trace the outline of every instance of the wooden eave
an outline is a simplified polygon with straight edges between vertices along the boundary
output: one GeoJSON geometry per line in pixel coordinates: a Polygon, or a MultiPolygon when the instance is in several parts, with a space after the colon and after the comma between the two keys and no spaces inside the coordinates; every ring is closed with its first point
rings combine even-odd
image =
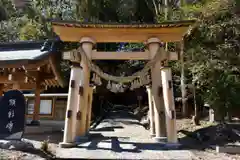
{"type": "Polygon", "coordinates": [[[134,42],[136,43],[141,42],[145,42],[149,38],[154,37],[158,37],[161,41],[166,42],[172,42],[181,41],[184,35],[185,35],[189,28],[195,21],[184,21],[174,22],[155,24],[89,24],[76,22],[60,21],[52,21],[53,31],[59,36],[62,41],[79,42],[82,37],[90,37],[98,43],[119,42],[134,42]]]}
{"type": "Polygon", "coordinates": [[[49,58],[50,57],[45,57],[47,58],[44,58],[40,60],[14,60],[4,61],[0,61],[0,68],[18,68],[22,67],[32,69],[40,67],[45,65],[48,64],[49,58]]]}
{"type": "Polygon", "coordinates": [[[65,80],[61,77],[63,77],[60,72],[60,64],[57,63],[61,63],[57,60],[59,58],[56,56],[61,56],[61,54],[57,55],[58,54],[54,54],[49,57],[48,62],[51,67],[52,71],[55,76],[55,79],[51,81],[55,82],[54,81],[58,82],[58,84],[62,87],[64,87],[66,84],[65,80]],[[59,65],[56,65],[57,64],[59,65]]]}
{"type": "Polygon", "coordinates": [[[45,91],[46,87],[57,87],[60,85],[56,77],[51,69],[51,68],[50,64],[46,65],[41,67],[28,69],[26,68],[2,68],[2,70],[0,72],[0,83],[5,85],[4,90],[7,90],[12,88],[13,84],[18,84],[20,90],[31,90],[35,89],[37,81],[37,77],[41,78],[40,79],[40,81],[41,89],[45,91]],[[50,71],[49,69],[50,67],[50,71]],[[11,76],[11,80],[10,78],[11,76]]]}
{"type": "MultiPolygon", "coordinates": [[[[41,81],[41,85],[43,90],[47,87],[56,87],[61,86],[62,88],[65,84],[60,73],[59,74],[60,70],[58,66],[59,64],[58,57],[61,57],[61,53],[60,53],[53,51],[43,51],[43,54],[32,59],[21,59],[21,57],[16,59],[11,59],[11,56],[5,58],[4,60],[4,55],[9,51],[9,54],[13,54],[15,50],[11,51],[13,50],[8,50],[9,46],[3,45],[5,44],[0,44],[1,49],[0,52],[4,53],[0,60],[0,83],[5,84],[4,90],[7,90],[12,87],[12,84],[18,83],[20,87],[21,90],[30,90],[35,88],[36,84],[36,77],[40,74],[41,81]],[[9,79],[9,75],[11,75],[12,79],[9,79]],[[28,81],[26,82],[25,80],[27,77],[28,81]]],[[[18,45],[16,45],[17,51],[19,51],[18,45]]],[[[13,43],[13,47],[14,49],[14,45],[13,43]]],[[[23,52],[26,50],[22,50],[23,52]]]]}

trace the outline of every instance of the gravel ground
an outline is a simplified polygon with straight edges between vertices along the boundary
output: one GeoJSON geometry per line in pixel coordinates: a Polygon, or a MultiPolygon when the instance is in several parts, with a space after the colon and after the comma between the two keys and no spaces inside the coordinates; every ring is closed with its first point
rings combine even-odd
{"type": "Polygon", "coordinates": [[[10,150],[0,149],[0,160],[44,160],[45,158],[40,157],[40,156],[28,153],[25,153],[23,152],[10,150]]]}
{"type": "Polygon", "coordinates": [[[215,151],[211,150],[200,151],[198,150],[192,150],[192,152],[194,155],[195,156],[193,160],[240,160],[240,156],[238,155],[233,155],[222,153],[216,153],[215,151]]]}
{"type": "MultiPolygon", "coordinates": [[[[195,149],[191,149],[191,151],[194,155],[195,156],[194,159],[199,160],[240,160],[240,155],[238,154],[233,155],[235,154],[220,153],[216,153],[216,151],[208,146],[209,147],[202,147],[200,144],[193,141],[190,141],[191,144],[195,146],[194,147],[195,149]],[[197,151],[196,148],[200,147],[199,148],[197,151]]],[[[181,119],[177,120],[177,129],[180,130],[185,130],[193,132],[200,129],[206,128],[217,125],[216,123],[211,123],[205,120],[201,120],[200,123],[202,125],[197,126],[193,124],[191,119],[181,119]]],[[[211,139],[213,139],[215,134],[216,134],[215,129],[209,129],[207,133],[210,135],[211,139]]],[[[179,139],[180,138],[184,137],[184,135],[180,133],[178,135],[179,139]]],[[[220,138],[219,143],[221,143],[221,139],[220,138]]],[[[223,139],[222,141],[224,141],[223,139]]],[[[226,141],[225,143],[227,143],[226,141]]]]}

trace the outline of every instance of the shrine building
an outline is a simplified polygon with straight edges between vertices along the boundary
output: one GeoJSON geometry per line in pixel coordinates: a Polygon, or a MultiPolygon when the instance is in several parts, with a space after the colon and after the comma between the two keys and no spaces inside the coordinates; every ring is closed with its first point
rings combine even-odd
{"type": "Polygon", "coordinates": [[[54,98],[59,97],[63,97],[63,95],[53,95],[47,98],[46,97],[40,98],[42,92],[47,89],[53,87],[64,87],[66,83],[60,70],[60,65],[61,55],[57,41],[41,41],[37,42],[29,41],[22,41],[18,42],[0,43],[0,92],[1,96],[6,91],[14,89],[21,90],[25,95],[27,107],[27,111],[26,116],[31,119],[32,119],[31,124],[39,124],[39,119],[45,117],[45,118],[54,119],[57,112],[55,106],[56,102],[54,98]],[[31,94],[26,93],[32,93],[32,97],[31,94]]]}

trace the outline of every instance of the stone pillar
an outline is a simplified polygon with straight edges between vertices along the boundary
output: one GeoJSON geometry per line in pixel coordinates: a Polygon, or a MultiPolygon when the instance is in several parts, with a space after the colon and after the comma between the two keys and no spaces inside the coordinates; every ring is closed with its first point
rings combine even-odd
{"type": "Polygon", "coordinates": [[[209,107],[209,122],[213,123],[215,120],[215,118],[214,109],[213,109],[209,107]]]}
{"type": "MultiPolygon", "coordinates": [[[[78,107],[78,112],[81,116],[81,120],[77,121],[77,128],[78,126],[76,133],[76,141],[81,141],[81,139],[85,139],[88,138],[84,136],[86,136],[87,111],[88,105],[89,86],[90,78],[90,69],[88,68],[86,60],[83,58],[82,57],[81,64],[81,65],[83,69],[83,80],[81,84],[82,87],[83,101],[78,104],[80,104],[78,107]]],[[[87,58],[91,60],[91,55],[93,47],[95,43],[92,39],[87,37],[83,37],[80,42],[83,50],[86,54],[87,58]]]]}
{"type": "Polygon", "coordinates": [[[176,143],[178,142],[176,124],[176,115],[174,99],[173,92],[173,86],[172,77],[171,68],[165,67],[162,70],[161,68],[162,82],[163,90],[163,94],[165,106],[166,123],[167,127],[167,136],[168,142],[172,143],[176,143]]]}
{"type": "Polygon", "coordinates": [[[65,124],[64,131],[63,142],[60,143],[60,147],[64,148],[74,146],[74,142],[76,127],[76,121],[78,104],[79,100],[78,101],[79,95],[79,89],[81,74],[81,70],[82,70],[79,63],[72,63],[70,79],[69,86],[68,97],[66,113],[65,124]]]}
{"type": "Polygon", "coordinates": [[[155,125],[154,120],[154,111],[153,107],[152,103],[153,105],[152,100],[152,93],[151,88],[150,86],[146,86],[147,91],[148,95],[149,112],[150,126],[150,133],[153,138],[155,135],[155,128],[154,123],[155,125]]]}
{"type": "Polygon", "coordinates": [[[87,116],[86,131],[87,132],[90,128],[91,120],[92,106],[93,94],[93,90],[95,86],[90,86],[89,89],[88,103],[87,116]]]}
{"type": "MultiPolygon", "coordinates": [[[[155,139],[158,141],[165,141],[166,139],[166,127],[164,111],[164,103],[162,94],[161,74],[160,67],[161,69],[161,62],[159,61],[160,62],[156,62],[154,66],[151,69],[152,89],[152,97],[154,110],[155,132],[156,134],[155,139]]],[[[147,42],[148,48],[152,58],[156,55],[159,48],[160,46],[161,48],[160,40],[157,38],[149,38],[147,42]]]]}
{"type": "Polygon", "coordinates": [[[34,108],[33,115],[31,123],[31,125],[40,125],[39,119],[40,105],[41,100],[40,99],[41,85],[41,81],[39,73],[36,78],[36,82],[35,95],[34,108]]]}

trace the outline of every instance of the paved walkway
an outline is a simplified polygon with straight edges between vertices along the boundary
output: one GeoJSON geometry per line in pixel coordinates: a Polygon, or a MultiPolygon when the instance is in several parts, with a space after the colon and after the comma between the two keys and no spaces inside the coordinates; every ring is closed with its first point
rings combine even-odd
{"type": "Polygon", "coordinates": [[[57,148],[56,153],[57,157],[62,158],[79,158],[102,159],[167,159],[176,160],[178,159],[191,160],[193,156],[191,152],[186,150],[164,150],[162,145],[154,141],[150,136],[149,131],[144,128],[135,117],[125,111],[120,111],[118,112],[112,112],[108,117],[108,119],[106,119],[98,125],[95,129],[90,132],[91,141],[85,142],[80,144],[77,148],[73,148],[67,149],[57,148]]]}

